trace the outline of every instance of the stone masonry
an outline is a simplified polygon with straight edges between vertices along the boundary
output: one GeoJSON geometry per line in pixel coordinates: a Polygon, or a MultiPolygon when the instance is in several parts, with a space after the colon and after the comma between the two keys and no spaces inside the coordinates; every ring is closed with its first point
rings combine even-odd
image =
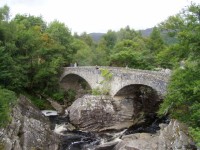
{"type": "Polygon", "coordinates": [[[63,80],[66,76],[71,75],[77,75],[84,79],[92,89],[102,86],[100,84],[103,79],[103,78],[101,74],[100,68],[107,69],[113,74],[113,76],[110,82],[111,87],[109,93],[111,96],[115,96],[119,90],[127,86],[132,85],[137,85],[139,84],[148,86],[155,90],[158,94],[159,95],[164,96],[166,93],[167,84],[169,80],[170,74],[170,70],[166,69],[167,70],[163,69],[159,71],[155,71],[143,70],[126,68],[112,67],[100,67],[90,66],[86,67],[65,67],[60,79],[61,86],[64,86],[63,80]]]}

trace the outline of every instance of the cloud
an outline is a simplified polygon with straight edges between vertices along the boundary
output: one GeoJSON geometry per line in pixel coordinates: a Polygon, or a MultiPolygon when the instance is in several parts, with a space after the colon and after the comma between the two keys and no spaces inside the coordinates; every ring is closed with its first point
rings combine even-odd
{"type": "Polygon", "coordinates": [[[118,30],[122,27],[124,27],[128,25],[132,28],[137,29],[143,29],[154,26],[160,22],[165,20],[168,16],[173,15],[179,12],[184,6],[188,5],[190,0],[134,0],[4,0],[0,0],[0,4],[7,3],[10,8],[11,6],[11,12],[13,16],[17,13],[25,14],[24,13],[38,16],[42,15],[45,21],[50,22],[56,19],[60,21],[65,23],[68,27],[75,31],[79,33],[86,31],[87,32],[105,32],[110,29],[114,30],[118,30]]]}
{"type": "Polygon", "coordinates": [[[24,5],[28,7],[39,6],[37,5],[43,4],[47,2],[47,0],[3,0],[4,2],[10,5],[24,5]]]}

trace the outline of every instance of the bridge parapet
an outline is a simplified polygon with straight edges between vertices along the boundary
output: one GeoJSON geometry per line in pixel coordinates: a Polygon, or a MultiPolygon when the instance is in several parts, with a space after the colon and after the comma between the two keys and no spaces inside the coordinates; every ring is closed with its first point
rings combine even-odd
{"type": "MultiPolygon", "coordinates": [[[[126,86],[133,84],[140,84],[149,86],[156,90],[159,94],[164,95],[166,92],[167,83],[168,83],[170,76],[170,71],[168,70],[157,71],[143,70],[127,68],[118,67],[114,67],[98,66],[98,68],[108,69],[113,75],[112,81],[111,82],[111,86],[110,93],[113,97],[117,92],[117,91],[126,86]]],[[[86,80],[91,87],[92,89],[97,87],[99,86],[99,82],[104,79],[100,75],[101,73],[99,69],[98,69],[94,66],[85,66],[81,67],[65,67],[60,79],[61,83],[64,77],[70,74],[74,74],[79,76],[86,80]]]]}
{"type": "MultiPolygon", "coordinates": [[[[145,73],[157,76],[157,77],[164,78],[168,79],[171,73],[170,72],[168,69],[164,70],[166,69],[161,69],[160,71],[144,70],[130,68],[118,67],[101,66],[98,66],[98,68],[100,68],[107,69],[113,73],[118,74],[126,73],[125,74],[131,73],[129,74],[138,73],[145,73]]],[[[70,70],[79,71],[80,71],[80,69],[84,71],[93,72],[95,72],[96,68],[95,66],[83,66],[79,67],[64,67],[64,71],[66,71],[70,69],[70,70]]]]}

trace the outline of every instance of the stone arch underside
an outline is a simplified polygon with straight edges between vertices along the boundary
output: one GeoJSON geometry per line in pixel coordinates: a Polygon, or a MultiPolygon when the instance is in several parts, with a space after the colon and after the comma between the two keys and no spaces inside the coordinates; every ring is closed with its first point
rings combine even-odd
{"type": "Polygon", "coordinates": [[[71,92],[75,91],[75,99],[79,98],[86,94],[90,92],[92,88],[90,84],[87,80],[80,76],[76,74],[70,73],[64,76],[60,82],[60,87],[66,91],[66,92],[71,90],[71,92]]]}
{"type": "Polygon", "coordinates": [[[162,98],[159,96],[157,91],[151,87],[146,85],[140,84],[131,84],[126,86],[125,86],[118,91],[114,96],[114,99],[121,101],[129,101],[133,108],[133,118],[135,118],[134,121],[136,118],[140,118],[140,119],[138,122],[148,121],[146,122],[150,121],[149,119],[156,117],[156,112],[158,111],[160,103],[162,102],[162,98]]]}

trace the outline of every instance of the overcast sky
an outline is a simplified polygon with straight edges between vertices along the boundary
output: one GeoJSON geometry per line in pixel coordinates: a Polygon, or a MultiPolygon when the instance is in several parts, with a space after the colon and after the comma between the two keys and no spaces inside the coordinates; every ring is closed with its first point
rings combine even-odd
{"type": "Polygon", "coordinates": [[[76,32],[80,33],[85,32],[89,33],[94,32],[101,32],[105,33],[110,29],[117,31],[121,28],[128,25],[132,28],[137,30],[140,29],[144,29],[152,27],[165,20],[170,16],[175,14],[179,12],[183,8],[189,5],[191,1],[199,3],[199,0],[0,0],[0,6],[7,4],[10,8],[11,16],[14,17],[17,13],[24,14],[29,14],[37,16],[42,16],[45,21],[49,23],[55,19],[66,24],[70,28],[72,32],[76,32]]]}

